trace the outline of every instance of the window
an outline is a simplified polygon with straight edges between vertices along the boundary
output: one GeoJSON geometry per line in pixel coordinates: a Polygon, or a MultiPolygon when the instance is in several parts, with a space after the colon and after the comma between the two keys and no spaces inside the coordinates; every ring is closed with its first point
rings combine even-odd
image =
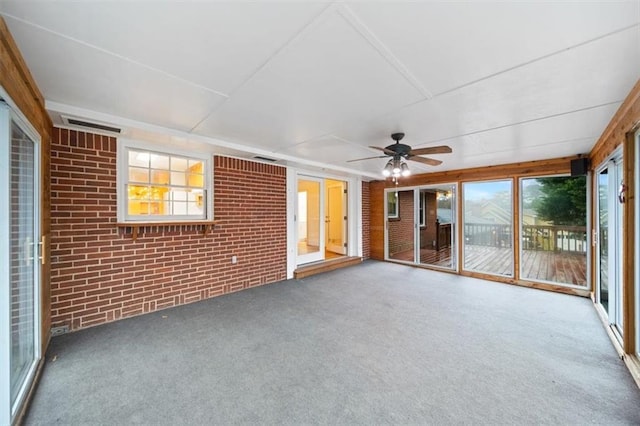
{"type": "Polygon", "coordinates": [[[398,195],[397,191],[388,191],[387,194],[387,217],[391,219],[395,219],[399,217],[398,206],[398,195]]]}
{"type": "Polygon", "coordinates": [[[419,195],[420,195],[419,204],[419,226],[422,227],[426,227],[426,200],[427,192],[423,192],[421,191],[419,195]]]}
{"type": "Polygon", "coordinates": [[[463,266],[465,270],[513,277],[514,272],[513,231],[513,211],[512,207],[513,201],[512,180],[503,180],[501,181],[463,183],[463,230],[464,234],[463,255],[464,261],[463,266]]]}
{"type": "Polygon", "coordinates": [[[194,157],[170,153],[153,151],[123,144],[119,148],[119,174],[120,178],[119,209],[120,218],[126,221],[160,221],[183,220],[203,220],[212,219],[210,175],[209,157],[194,157]]]}
{"type": "Polygon", "coordinates": [[[581,286],[586,286],[588,244],[587,239],[587,176],[551,176],[545,177],[524,178],[520,180],[521,207],[520,212],[520,259],[521,277],[526,279],[581,286]]]}

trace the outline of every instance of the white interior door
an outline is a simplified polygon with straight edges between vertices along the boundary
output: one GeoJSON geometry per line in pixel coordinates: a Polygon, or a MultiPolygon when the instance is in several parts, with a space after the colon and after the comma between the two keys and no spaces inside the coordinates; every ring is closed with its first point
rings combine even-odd
{"type": "Polygon", "coordinates": [[[324,211],[324,180],[318,178],[306,176],[299,176],[297,180],[297,193],[296,220],[297,242],[297,265],[311,262],[323,260],[325,256],[325,241],[324,234],[325,230],[324,211]]]}
{"type": "Polygon", "coordinates": [[[36,133],[5,104],[0,101],[0,291],[0,424],[12,424],[21,407],[33,379],[40,356],[40,330],[39,263],[39,206],[38,202],[39,140],[36,133]]]}
{"type": "Polygon", "coordinates": [[[347,217],[346,208],[346,183],[341,181],[325,180],[326,188],[326,207],[325,205],[326,215],[325,219],[326,227],[326,234],[325,238],[327,250],[342,255],[346,255],[346,231],[347,225],[346,221],[347,217]]]}

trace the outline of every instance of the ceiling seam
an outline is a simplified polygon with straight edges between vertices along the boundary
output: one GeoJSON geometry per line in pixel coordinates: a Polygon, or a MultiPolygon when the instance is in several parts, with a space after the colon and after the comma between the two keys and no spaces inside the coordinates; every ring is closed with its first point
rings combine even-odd
{"type": "Polygon", "coordinates": [[[444,138],[431,140],[424,143],[425,144],[430,144],[443,142],[459,138],[483,133],[501,129],[510,127],[544,120],[563,116],[595,109],[612,105],[618,105],[622,103],[622,100],[614,101],[596,105],[563,112],[540,117],[502,125],[480,130],[470,132],[444,138]]]}
{"type": "Polygon", "coordinates": [[[529,65],[560,54],[586,45],[603,39],[622,32],[627,31],[636,27],[640,27],[640,23],[637,23],[599,36],[576,44],[544,55],[522,63],[488,75],[444,91],[434,94],[434,98],[440,96],[447,94],[492,78],[529,65]]]}
{"type": "Polygon", "coordinates": [[[352,28],[360,34],[383,58],[387,62],[394,68],[415,88],[428,100],[434,96],[432,92],[426,88],[423,84],[409,69],[403,62],[398,59],[392,52],[358,16],[346,4],[342,4],[338,12],[352,28]]]}
{"type": "Polygon", "coordinates": [[[289,46],[294,42],[311,27],[317,25],[320,20],[325,18],[329,13],[334,11],[336,8],[335,4],[330,4],[303,26],[279,48],[261,64],[242,82],[236,87],[229,91],[227,98],[218,105],[214,106],[208,113],[189,130],[190,133],[196,129],[205,121],[209,118],[226,103],[226,101],[238,91],[252,80],[270,63],[289,46]]]}
{"type": "Polygon", "coordinates": [[[230,96],[224,93],[183,78],[165,71],[143,63],[95,45],[83,41],[67,35],[58,32],[29,21],[4,12],[0,12],[0,15],[14,20],[41,30],[48,33],[98,51],[146,69],[163,75],[170,78],[211,93],[226,99],[230,96]]]}

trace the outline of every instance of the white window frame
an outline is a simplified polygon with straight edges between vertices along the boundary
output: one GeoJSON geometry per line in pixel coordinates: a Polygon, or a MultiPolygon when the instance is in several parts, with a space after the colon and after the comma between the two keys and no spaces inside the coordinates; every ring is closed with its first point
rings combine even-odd
{"type": "Polygon", "coordinates": [[[419,191],[419,212],[418,210],[419,218],[419,225],[422,229],[427,227],[426,214],[427,209],[426,196],[427,192],[419,191]]]}
{"type": "Polygon", "coordinates": [[[192,222],[213,221],[213,197],[214,190],[213,181],[213,166],[212,155],[205,153],[191,152],[187,153],[168,148],[163,145],[152,144],[134,140],[124,139],[118,139],[117,144],[117,173],[116,177],[117,191],[117,218],[119,223],[153,222],[161,223],[166,222],[192,222]],[[188,215],[168,215],[156,216],[152,215],[142,216],[127,216],[128,194],[126,187],[128,184],[128,150],[145,151],[156,154],[172,156],[178,156],[184,158],[202,161],[204,170],[205,212],[204,217],[196,217],[188,215]]]}

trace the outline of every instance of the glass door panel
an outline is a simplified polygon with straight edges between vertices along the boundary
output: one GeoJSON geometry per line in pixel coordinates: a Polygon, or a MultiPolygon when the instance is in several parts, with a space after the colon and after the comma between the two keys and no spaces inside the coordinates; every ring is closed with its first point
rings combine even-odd
{"type": "Polygon", "coordinates": [[[27,390],[33,378],[36,364],[39,359],[39,297],[38,220],[39,214],[37,197],[39,193],[37,181],[37,146],[35,140],[27,134],[17,120],[12,117],[9,108],[0,104],[1,133],[0,138],[2,173],[2,178],[7,184],[0,187],[1,204],[0,225],[8,237],[0,243],[0,270],[3,275],[0,284],[1,291],[9,297],[4,301],[0,301],[3,311],[9,313],[0,320],[2,342],[7,342],[7,347],[0,349],[4,353],[0,356],[2,373],[1,385],[9,397],[0,404],[8,402],[9,406],[0,406],[1,419],[13,419],[24,399],[27,390]]]}
{"type": "Polygon", "coordinates": [[[415,223],[416,211],[415,213],[414,190],[409,190],[387,191],[387,239],[388,259],[410,262],[415,262],[415,223]]]}
{"type": "Polygon", "coordinates": [[[35,268],[37,261],[34,217],[35,213],[34,198],[34,144],[21,130],[16,124],[12,122],[11,165],[10,230],[10,248],[11,258],[10,262],[11,326],[11,404],[16,402],[21,387],[28,375],[30,369],[35,360],[35,337],[34,298],[35,268]]]}
{"type": "Polygon", "coordinates": [[[456,252],[455,237],[455,221],[456,217],[453,203],[455,186],[451,185],[442,185],[437,187],[419,188],[419,195],[418,217],[419,223],[419,257],[418,262],[422,264],[450,269],[455,269],[455,256],[456,252]]]}
{"type": "Polygon", "coordinates": [[[323,214],[324,209],[323,204],[323,183],[321,179],[306,177],[299,177],[298,182],[297,213],[296,212],[297,224],[297,264],[300,264],[323,260],[325,253],[324,225],[323,214]]]}
{"type": "Polygon", "coordinates": [[[587,283],[587,181],[586,176],[554,176],[546,177],[521,179],[520,239],[520,275],[523,279],[586,287],[587,283]]]}
{"type": "Polygon", "coordinates": [[[326,256],[346,255],[347,231],[347,183],[342,181],[327,179],[325,181],[326,192],[325,203],[325,230],[326,256]]]}
{"type": "Polygon", "coordinates": [[[463,246],[464,270],[507,276],[512,276],[514,271],[512,193],[512,180],[499,181],[463,183],[463,227],[464,237],[463,246]]]}
{"type": "Polygon", "coordinates": [[[609,322],[619,336],[623,336],[623,325],[622,304],[623,300],[622,285],[622,264],[623,260],[622,245],[622,207],[618,200],[618,189],[622,183],[623,173],[623,164],[619,155],[618,155],[599,170],[597,176],[597,239],[596,243],[598,256],[597,263],[597,301],[607,316],[609,322]]]}
{"type": "Polygon", "coordinates": [[[608,270],[609,249],[608,238],[609,227],[608,223],[609,215],[609,179],[608,168],[599,172],[597,181],[598,191],[598,252],[599,256],[598,261],[598,300],[605,310],[608,314],[609,295],[608,270]]]}

